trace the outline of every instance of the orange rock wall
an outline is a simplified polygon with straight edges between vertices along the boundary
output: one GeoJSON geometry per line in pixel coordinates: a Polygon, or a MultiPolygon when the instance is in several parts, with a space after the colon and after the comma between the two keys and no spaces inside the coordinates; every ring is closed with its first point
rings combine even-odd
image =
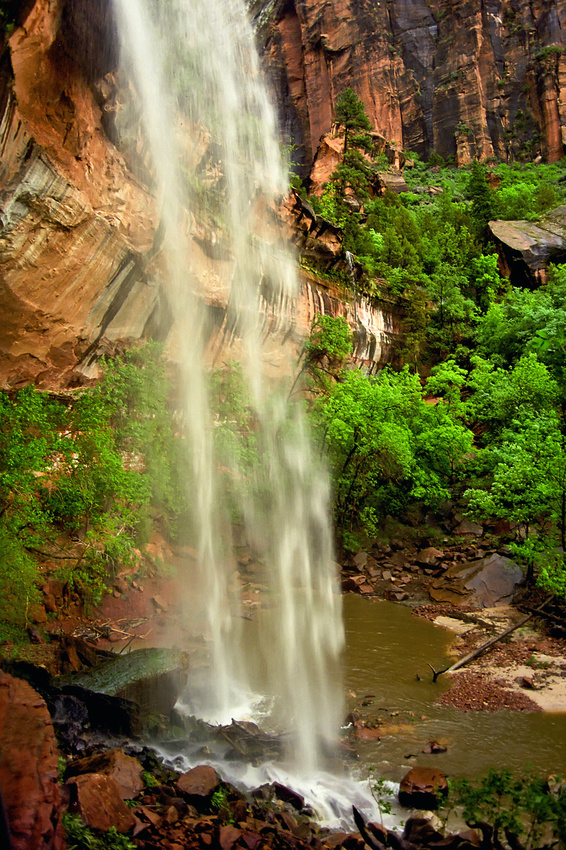
{"type": "Polygon", "coordinates": [[[375,130],[396,144],[425,155],[433,151],[467,164],[473,157],[511,159],[541,154],[551,162],[562,157],[566,116],[566,2],[562,0],[416,0],[278,0],[257,0],[254,8],[265,58],[276,89],[285,128],[303,150],[302,164],[305,172],[322,136],[331,129],[333,102],[350,85],[364,102],[375,130]]]}
{"type": "MultiPolygon", "coordinates": [[[[0,387],[17,387],[32,381],[44,388],[73,387],[96,377],[98,359],[154,334],[171,339],[170,350],[174,358],[175,342],[162,279],[159,252],[154,247],[157,219],[138,121],[125,114],[123,84],[116,71],[117,49],[109,0],[25,0],[19,22],[0,54],[0,387]]],[[[327,299],[310,297],[317,283],[310,279],[290,317],[275,315],[273,305],[266,306],[265,323],[272,329],[274,360],[287,363],[289,357],[274,352],[292,339],[292,351],[302,342],[315,312],[329,305],[327,299]]],[[[227,296],[225,262],[202,250],[202,243],[215,237],[194,220],[189,223],[193,238],[192,257],[203,273],[203,301],[212,306],[221,341],[230,336],[221,332],[227,296]]],[[[330,90],[317,89],[320,122],[330,118],[330,90]]],[[[200,158],[206,155],[209,138],[201,133],[197,145],[191,135],[191,147],[200,158]]],[[[296,67],[298,99],[312,100],[316,87],[301,91],[301,66],[296,67]]],[[[289,20],[289,40],[301,38],[296,19],[289,20]]],[[[388,351],[390,346],[368,346],[374,352],[388,351]]],[[[373,340],[373,329],[361,336],[373,340]]],[[[335,239],[334,250],[340,252],[340,243],[335,239]]],[[[324,74],[316,85],[324,86],[324,74]]],[[[359,355],[366,359],[363,345],[359,355]]]]}

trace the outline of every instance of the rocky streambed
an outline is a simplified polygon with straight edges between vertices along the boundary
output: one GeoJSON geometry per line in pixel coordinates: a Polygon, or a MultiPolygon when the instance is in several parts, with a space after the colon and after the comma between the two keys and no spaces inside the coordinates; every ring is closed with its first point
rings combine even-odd
{"type": "MultiPolygon", "coordinates": [[[[187,730],[172,708],[186,678],[187,658],[183,650],[198,647],[199,640],[182,622],[176,578],[164,579],[150,570],[144,576],[122,573],[99,609],[86,618],[78,601],[54,580],[44,586],[44,608],[51,616],[46,622],[40,613],[30,632],[33,641],[15,662],[9,645],[2,649],[12,660],[0,675],[0,782],[15,847],[62,847],[61,813],[74,812],[96,832],[113,826],[141,848],[206,846],[216,848],[319,847],[399,846],[400,836],[390,837],[379,823],[365,827],[373,819],[366,813],[355,827],[351,819],[346,830],[322,826],[301,795],[281,783],[267,782],[250,791],[210,767],[211,743],[203,739],[191,754],[191,770],[170,758],[165,765],[143,741],[163,739],[186,739],[187,730]],[[162,654],[152,673],[153,685],[147,690],[129,674],[110,670],[121,652],[131,674],[135,659],[152,653],[149,647],[172,643],[172,634],[182,650],[162,654]],[[208,775],[209,781],[198,794],[189,782],[208,775]],[[130,776],[122,789],[116,775],[130,776]],[[102,822],[101,813],[114,813],[102,822]]],[[[356,758],[397,782],[413,769],[452,774],[466,751],[483,745],[488,759],[498,758],[494,741],[507,735],[514,747],[525,733],[511,717],[532,717],[532,748],[538,748],[538,717],[558,718],[557,732],[544,732],[559,759],[566,705],[566,642],[556,621],[534,618],[454,674],[441,674],[433,688],[433,672],[470,652],[523,618],[528,608],[536,608],[542,599],[518,593],[519,574],[504,546],[478,540],[477,528],[462,527],[459,543],[440,547],[414,544],[394,538],[342,559],[340,570],[347,616],[351,601],[371,612],[388,601],[414,623],[430,621],[443,628],[443,637],[435,650],[428,636],[415,635],[422,649],[418,665],[411,661],[406,677],[419,681],[416,712],[400,695],[402,676],[397,669],[391,677],[395,697],[387,701],[385,684],[377,679],[346,694],[349,714],[341,759],[356,758]],[[478,718],[471,739],[462,741],[451,714],[442,713],[440,721],[425,716],[421,693],[441,710],[478,718]],[[489,729],[478,720],[488,714],[502,722],[489,729]]],[[[217,731],[228,760],[278,758],[278,742],[249,727],[243,735],[241,727],[217,731]]],[[[263,564],[256,563],[250,550],[241,549],[238,568],[246,618],[251,622],[263,603],[263,564]]],[[[405,813],[404,847],[428,846],[441,838],[428,820],[405,813]]],[[[371,625],[372,652],[381,657],[391,638],[371,625]]],[[[175,562],[162,540],[151,544],[163,559],[175,562]]],[[[451,837],[443,846],[464,846],[470,837],[451,837]]],[[[540,764],[552,766],[542,746],[540,764]]],[[[400,628],[404,641],[409,630],[404,619],[400,628]]],[[[352,622],[360,623],[360,609],[352,612],[352,622]]],[[[354,666],[364,666],[356,649],[354,666]]],[[[401,641],[397,657],[407,654],[401,641]]]]}

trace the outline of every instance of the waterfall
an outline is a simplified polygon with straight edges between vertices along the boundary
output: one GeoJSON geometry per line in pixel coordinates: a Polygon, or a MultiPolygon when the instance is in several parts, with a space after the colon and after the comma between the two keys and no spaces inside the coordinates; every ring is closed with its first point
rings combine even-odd
{"type": "Polygon", "coordinates": [[[196,686],[189,678],[189,695],[200,714],[220,722],[230,718],[250,687],[250,668],[257,663],[265,670],[266,694],[283,729],[292,733],[298,763],[306,773],[320,765],[323,751],[336,737],[341,715],[341,690],[337,670],[343,635],[329,516],[328,477],[310,443],[308,424],[300,403],[288,404],[289,385],[270,374],[270,337],[265,331],[265,312],[276,307],[290,329],[297,286],[296,262],[274,223],[274,206],[287,189],[287,175],[243,0],[114,0],[122,47],[122,70],[133,98],[123,111],[140,122],[144,139],[140,156],[150,174],[163,238],[152,268],[165,278],[182,373],[184,426],[191,467],[188,483],[198,574],[188,576],[188,616],[204,614],[207,644],[211,649],[204,691],[191,695],[196,686]],[[255,452],[243,462],[241,447],[219,457],[215,443],[205,362],[208,339],[206,302],[227,301],[227,326],[234,339],[253,412],[255,452]],[[259,615],[257,658],[244,648],[229,509],[218,470],[227,467],[249,544],[265,566],[267,609],[259,615]],[[210,263],[211,244],[217,252],[216,263],[210,263]],[[208,238],[208,253],[201,248],[208,238]]]}

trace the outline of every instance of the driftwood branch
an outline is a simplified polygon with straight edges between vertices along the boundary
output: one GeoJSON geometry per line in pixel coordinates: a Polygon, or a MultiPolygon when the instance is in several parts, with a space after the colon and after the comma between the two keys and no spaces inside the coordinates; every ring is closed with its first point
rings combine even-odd
{"type": "Polygon", "coordinates": [[[563,629],[566,629],[566,620],[564,617],[560,617],[556,615],[546,611],[542,611],[525,606],[526,610],[531,611],[533,614],[537,613],[541,613],[541,615],[550,620],[558,625],[563,629]]]}
{"type": "Polygon", "coordinates": [[[454,672],[481,655],[497,643],[520,627],[523,626],[535,616],[540,613],[545,606],[550,602],[553,597],[549,596],[540,606],[514,625],[508,628],[498,635],[493,637],[476,649],[463,657],[448,667],[438,671],[435,670],[429,662],[428,665],[432,671],[433,675],[433,681],[434,683],[441,674],[454,672]]]}

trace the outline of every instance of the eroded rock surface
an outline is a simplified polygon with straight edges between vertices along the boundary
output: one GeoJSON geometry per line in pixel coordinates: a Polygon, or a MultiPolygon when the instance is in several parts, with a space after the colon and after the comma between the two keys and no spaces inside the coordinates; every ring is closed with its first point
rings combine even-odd
{"type": "Polygon", "coordinates": [[[28,683],[0,671],[0,788],[9,826],[13,850],[63,850],[64,844],[61,821],[62,807],[58,782],[58,758],[56,741],[51,720],[45,702],[28,683]]]}
{"type": "Polygon", "coordinates": [[[566,57],[564,53],[565,7],[563,0],[510,2],[502,0],[481,4],[467,0],[450,1],[394,0],[390,3],[356,2],[350,0],[255,0],[254,8],[264,51],[285,120],[294,141],[304,148],[303,161],[306,166],[316,150],[320,137],[331,128],[335,98],[350,85],[363,100],[375,130],[405,149],[425,153],[433,150],[445,157],[455,157],[461,165],[476,156],[506,158],[541,153],[552,161],[562,157],[565,116],[566,57]]]}
{"type": "MultiPolygon", "coordinates": [[[[17,387],[32,381],[44,388],[74,387],[98,376],[97,360],[153,335],[166,340],[174,360],[176,341],[171,331],[172,318],[163,285],[163,264],[157,232],[157,216],[145,149],[139,135],[139,119],[128,106],[126,84],[116,67],[118,55],[111,3],[88,0],[32,0],[22,5],[19,23],[5,45],[0,64],[0,386],[17,387]]],[[[221,348],[233,344],[233,332],[226,314],[231,267],[221,235],[206,218],[193,212],[186,215],[197,284],[221,348]]],[[[263,302],[264,324],[274,341],[269,356],[279,371],[285,369],[310,328],[313,312],[326,310],[325,286],[316,276],[309,276],[293,309],[274,299],[263,302]]],[[[352,325],[358,329],[358,359],[387,357],[390,346],[379,325],[390,322],[381,309],[366,304],[350,311],[352,325]]],[[[306,235],[307,248],[339,263],[345,261],[339,235],[320,223],[306,235]]],[[[211,135],[203,128],[187,128],[188,167],[196,171],[210,154],[211,135]]],[[[283,224],[273,210],[258,210],[263,238],[280,243],[283,224]]],[[[343,293],[332,293],[332,305],[345,297],[343,293]]]]}

